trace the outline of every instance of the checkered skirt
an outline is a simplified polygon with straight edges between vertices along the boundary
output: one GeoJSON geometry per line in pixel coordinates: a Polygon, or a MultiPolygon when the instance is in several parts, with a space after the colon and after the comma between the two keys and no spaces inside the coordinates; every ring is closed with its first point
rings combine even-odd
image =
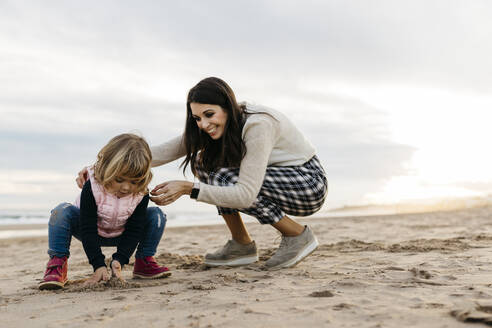
{"type": "MultiPolygon", "coordinates": [[[[217,206],[219,215],[226,214],[233,214],[238,212],[242,212],[257,218],[261,224],[272,224],[277,222],[287,214],[295,216],[308,216],[318,211],[323,204],[327,194],[328,186],[326,175],[316,155],[309,160],[309,161],[302,165],[296,166],[268,166],[266,172],[262,187],[253,205],[249,208],[237,209],[226,208],[217,206]]],[[[239,168],[221,168],[213,172],[206,172],[197,166],[197,174],[200,181],[211,185],[222,186],[229,186],[233,185],[238,181],[239,175],[239,168]]]]}

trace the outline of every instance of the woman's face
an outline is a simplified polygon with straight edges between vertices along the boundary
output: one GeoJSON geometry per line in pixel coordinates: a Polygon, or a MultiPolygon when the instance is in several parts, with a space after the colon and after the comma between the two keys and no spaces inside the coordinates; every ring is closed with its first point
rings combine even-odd
{"type": "Polygon", "coordinates": [[[195,120],[197,124],[198,128],[202,130],[209,135],[212,139],[216,140],[220,139],[223,135],[227,120],[227,112],[223,110],[221,106],[217,105],[196,103],[195,101],[190,104],[192,115],[195,120]]]}

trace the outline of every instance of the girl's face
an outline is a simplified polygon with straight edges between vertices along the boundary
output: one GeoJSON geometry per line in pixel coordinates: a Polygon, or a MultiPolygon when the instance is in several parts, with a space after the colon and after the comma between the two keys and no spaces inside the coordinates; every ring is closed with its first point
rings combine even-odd
{"type": "Polygon", "coordinates": [[[136,182],[120,177],[118,177],[106,188],[108,192],[114,195],[119,198],[121,198],[135,193],[137,188],[136,182]]]}
{"type": "Polygon", "coordinates": [[[202,130],[209,135],[212,139],[217,140],[223,136],[225,128],[227,121],[227,112],[225,112],[221,106],[217,105],[196,103],[195,101],[190,104],[192,115],[195,120],[197,124],[198,128],[202,130]]]}

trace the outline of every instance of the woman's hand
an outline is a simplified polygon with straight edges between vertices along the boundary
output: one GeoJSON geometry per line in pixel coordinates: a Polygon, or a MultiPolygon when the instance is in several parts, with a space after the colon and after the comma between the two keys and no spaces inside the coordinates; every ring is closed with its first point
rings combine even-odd
{"type": "Polygon", "coordinates": [[[86,286],[91,286],[96,284],[102,280],[103,281],[108,281],[110,278],[107,268],[104,266],[97,268],[96,270],[92,275],[84,284],[86,286]]]}
{"type": "Polygon", "coordinates": [[[186,181],[170,181],[159,184],[150,192],[151,196],[150,199],[158,205],[167,205],[172,203],[180,197],[185,194],[189,195],[193,187],[193,183],[186,181]]]}
{"type": "Polygon", "coordinates": [[[121,272],[122,268],[120,262],[115,260],[114,259],[111,263],[111,267],[112,277],[114,277],[121,281],[125,281],[125,280],[122,276],[121,272]]]}
{"type": "Polygon", "coordinates": [[[86,167],[84,167],[79,173],[78,171],[78,175],[76,179],[76,184],[77,182],[78,187],[82,189],[83,187],[83,186],[88,179],[88,171],[86,167]]]}

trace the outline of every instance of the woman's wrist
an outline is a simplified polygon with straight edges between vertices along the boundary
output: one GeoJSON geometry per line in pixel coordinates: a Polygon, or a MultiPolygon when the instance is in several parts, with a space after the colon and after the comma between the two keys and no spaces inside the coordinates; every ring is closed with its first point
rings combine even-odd
{"type": "Polygon", "coordinates": [[[191,194],[193,187],[193,183],[188,181],[183,181],[183,186],[184,194],[189,195],[191,194]]]}

